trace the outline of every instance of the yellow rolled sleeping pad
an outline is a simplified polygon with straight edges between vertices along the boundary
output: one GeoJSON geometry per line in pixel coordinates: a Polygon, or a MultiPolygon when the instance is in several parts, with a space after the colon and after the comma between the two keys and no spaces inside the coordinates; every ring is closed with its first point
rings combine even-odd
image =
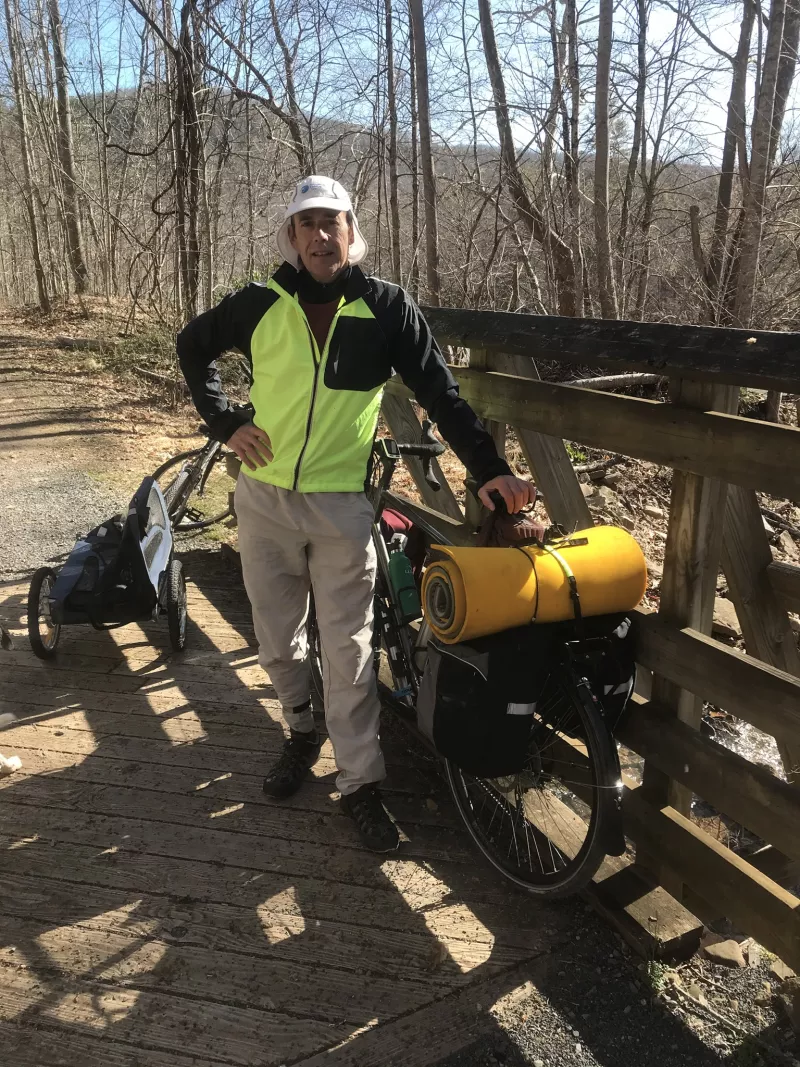
{"type": "Polygon", "coordinates": [[[598,526],[575,533],[542,548],[533,544],[510,548],[432,546],[438,556],[426,568],[422,585],[423,614],[438,639],[449,645],[532,622],[549,623],[575,618],[575,602],[570,584],[578,591],[581,615],[586,617],[631,610],[639,604],[646,590],[647,574],[645,558],[636,540],[625,530],[611,526],[598,526]]]}

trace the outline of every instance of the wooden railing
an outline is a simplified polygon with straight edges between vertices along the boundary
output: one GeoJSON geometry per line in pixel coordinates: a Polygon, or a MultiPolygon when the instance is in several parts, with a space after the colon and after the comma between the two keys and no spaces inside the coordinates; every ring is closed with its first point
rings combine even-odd
{"type": "MultiPolygon", "coordinates": [[[[800,900],[779,883],[800,880],[800,655],[787,611],[800,611],[800,567],[774,561],[755,490],[800,502],[800,429],[737,416],[740,386],[800,392],[800,335],[640,323],[580,320],[428,308],[426,313],[440,344],[469,349],[469,365],[453,367],[463,395],[485,420],[500,448],[513,429],[552,519],[574,529],[591,525],[592,518],[564,444],[565,439],[673,468],[671,505],[658,613],[636,616],[637,661],[654,676],[649,700],[638,698],[619,739],[645,759],[641,785],[627,781],[624,806],[626,836],[637,846],[634,872],[647,871],[643,894],[652,890],[652,878],[705,922],[724,915],[795,968],[800,968],[800,900]],[[653,372],[670,379],[670,401],[658,402],[540,381],[534,360],[538,358],[585,366],[653,372]],[[788,780],[732,752],[698,731],[705,700],[776,737],[788,780]],[[691,820],[693,794],[762,839],[768,845],[749,863],[691,820]],[[747,655],[710,637],[716,586],[721,567],[743,631],[747,655]]],[[[474,504],[463,514],[450,487],[434,495],[415,469],[415,480],[425,505],[442,512],[466,539],[478,518],[474,504]]],[[[384,415],[394,436],[406,439],[420,427],[404,386],[393,380],[384,399],[384,415]]],[[[621,909],[633,915],[629,879],[621,909]]],[[[666,944],[650,930],[649,947],[666,944]]],[[[657,913],[638,923],[662,922],[657,913]]]]}

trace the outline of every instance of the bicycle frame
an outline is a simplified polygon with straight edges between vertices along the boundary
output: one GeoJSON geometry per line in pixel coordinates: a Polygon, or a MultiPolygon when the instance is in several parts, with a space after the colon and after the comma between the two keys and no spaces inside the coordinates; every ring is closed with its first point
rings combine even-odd
{"type": "Polygon", "coordinates": [[[383,696],[410,725],[416,726],[416,704],[420,680],[424,666],[424,659],[431,630],[424,618],[417,628],[403,621],[393,597],[389,571],[389,553],[380,526],[380,519],[388,503],[423,531],[428,543],[449,545],[454,542],[441,530],[415,512],[412,502],[388,490],[397,465],[402,460],[399,451],[393,451],[394,442],[379,438],[374,453],[384,469],[370,496],[374,511],[372,537],[377,556],[378,578],[376,589],[382,586],[386,591],[387,618],[381,598],[376,595],[375,643],[374,650],[376,657],[380,656],[381,636],[385,641],[389,667],[395,686],[392,690],[379,681],[383,696]]]}
{"type": "Polygon", "coordinates": [[[210,438],[201,450],[199,455],[188,460],[181,468],[167,495],[167,502],[170,520],[175,527],[182,520],[189,499],[196,489],[201,496],[214,463],[220,459],[223,446],[216,440],[210,438]]]}

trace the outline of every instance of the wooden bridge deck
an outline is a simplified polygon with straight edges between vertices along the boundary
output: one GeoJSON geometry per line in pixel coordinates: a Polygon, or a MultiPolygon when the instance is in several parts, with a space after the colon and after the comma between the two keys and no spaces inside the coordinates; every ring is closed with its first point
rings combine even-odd
{"type": "Polygon", "coordinates": [[[65,630],[56,662],[44,665],[29,652],[22,625],[27,586],[5,585],[0,613],[12,626],[16,649],[0,653],[0,712],[15,719],[0,735],[0,752],[21,756],[23,770],[0,781],[0,1040],[4,1062],[41,1067],[164,1067],[283,1064],[423,1067],[434,1063],[495,1025],[493,1008],[547,963],[547,952],[564,941],[577,905],[554,909],[532,904],[508,891],[476,857],[460,830],[435,763],[412,750],[401,728],[389,729],[385,740],[390,773],[385,796],[405,838],[399,854],[387,859],[361,850],[351,823],[337,811],[331,748],[327,743],[310,783],[291,801],[274,804],[261,793],[261,776],[283,739],[273,694],[257,664],[245,595],[237,576],[212,553],[189,553],[191,624],[186,652],[178,658],[164,653],[166,631],[134,625],[102,634],[83,627],[65,630]]]}

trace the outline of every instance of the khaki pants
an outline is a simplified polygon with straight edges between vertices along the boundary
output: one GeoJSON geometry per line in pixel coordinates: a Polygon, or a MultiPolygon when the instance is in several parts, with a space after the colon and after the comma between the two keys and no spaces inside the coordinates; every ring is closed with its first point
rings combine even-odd
{"type": "Polygon", "coordinates": [[[339,772],[337,786],[343,795],[384,778],[385,770],[378,737],[380,707],[372,659],[373,596],[376,568],[375,550],[371,540],[372,509],[363,493],[303,493],[282,489],[240,474],[234,495],[245,586],[251,604],[261,666],[267,672],[281,704],[288,726],[305,731],[314,727],[310,710],[299,714],[291,710],[309,700],[310,684],[305,626],[310,592],[313,588],[322,649],[326,723],[339,772]]]}

